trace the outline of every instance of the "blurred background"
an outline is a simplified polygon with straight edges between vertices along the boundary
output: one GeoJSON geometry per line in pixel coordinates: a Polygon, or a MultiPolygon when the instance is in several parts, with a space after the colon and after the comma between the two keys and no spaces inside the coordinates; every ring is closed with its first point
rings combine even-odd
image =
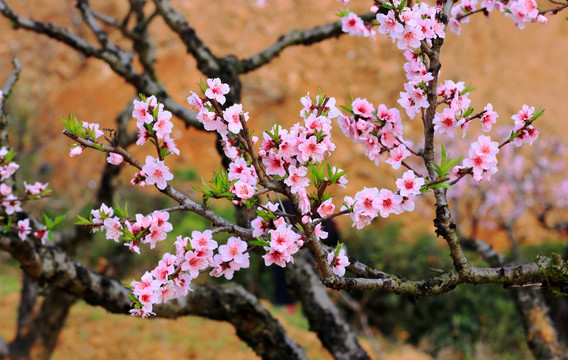
{"type": "MultiPolygon", "coordinates": [[[[5,18],[0,18],[0,81],[10,75],[12,58],[17,55],[24,68],[9,104],[12,143],[19,153],[19,162],[24,165],[18,174],[20,180],[50,182],[53,192],[52,198],[31,204],[33,213],[67,214],[66,224],[70,225],[77,214],[86,215],[106,159],[101,154],[89,151],[71,160],[68,155],[69,140],[60,134],[64,128],[60,120],[72,112],[81,120],[113,127],[115,117],[136,94],[136,90],[113,72],[106,63],[86,57],[44,36],[13,29],[5,18]]],[[[566,99],[568,40],[566,15],[551,16],[548,25],[531,24],[521,31],[501,14],[493,13],[490,20],[478,13],[463,28],[461,36],[449,33],[442,49],[442,80],[463,81],[476,89],[470,96],[477,111],[490,102],[500,115],[497,123],[509,129],[514,125],[510,117],[526,104],[547,110],[535,125],[541,133],[537,142],[566,139],[566,99]]],[[[515,359],[529,356],[519,315],[507,289],[492,286],[462,286],[450,294],[414,301],[392,295],[373,293],[351,294],[362,304],[373,333],[388,359],[452,359],[456,358],[515,359]]],[[[300,120],[300,97],[321,91],[336,98],[338,104],[347,105],[350,95],[394,107],[404,80],[403,55],[389,39],[377,35],[376,40],[344,36],[307,47],[290,47],[269,64],[243,77],[242,101],[257,135],[277,122],[287,127],[300,120]]],[[[229,325],[198,318],[150,321],[106,314],[104,310],[81,304],[73,308],[54,354],[57,359],[134,358],[150,353],[163,358],[217,359],[226,357],[247,359],[254,356],[229,325]]],[[[183,13],[207,46],[218,56],[233,54],[242,59],[264,49],[285,33],[337,21],[338,1],[273,0],[261,8],[251,1],[210,0],[206,1],[171,1],[174,8],[183,13]]],[[[435,270],[452,267],[445,244],[434,237],[432,199],[425,199],[411,215],[377,220],[366,231],[353,231],[348,217],[336,220],[350,255],[392,273],[418,279],[435,275],[435,270]]],[[[181,42],[159,18],[149,27],[157,48],[156,70],[171,95],[182,104],[203,76],[181,42]]],[[[177,123],[173,133],[182,154],[173,160],[176,187],[194,195],[192,187],[222,165],[214,147],[215,137],[177,123]]],[[[401,176],[384,163],[375,168],[359,148],[334,127],[334,142],[339,146],[331,161],[348,171],[348,192],[338,189],[338,200],[367,186],[394,188],[393,176],[401,176]]],[[[237,280],[262,298],[282,321],[294,339],[307,348],[310,358],[330,358],[300,314],[270,304],[275,301],[271,274],[257,261],[250,271],[240,273],[237,280]]],[[[461,233],[485,240],[504,255],[512,252],[508,230],[500,226],[499,212],[481,208],[479,189],[459,189],[475,200],[455,203],[461,233]]],[[[566,246],[563,229],[546,229],[537,221],[539,197],[513,222],[516,242],[523,256],[531,261],[537,255],[564,254],[566,246]]],[[[15,0],[8,3],[23,16],[39,21],[56,23],[81,36],[92,38],[73,2],[61,0],[15,0]]],[[[0,299],[1,335],[9,340],[13,333],[19,296],[20,273],[14,263],[0,253],[0,299]]],[[[115,200],[121,204],[127,201],[134,213],[172,205],[167,199],[156,197],[154,192],[128,186],[134,170],[124,169],[115,200]]],[[[102,238],[80,249],[78,256],[93,267],[103,266],[110,245],[102,238]]],[[[171,251],[171,243],[164,243],[155,253],[145,249],[124,278],[137,278],[153,265],[163,251],[171,251]]],[[[207,228],[207,223],[192,215],[175,214],[173,236],[207,228]]],[[[110,16],[122,18],[128,9],[126,2],[100,0],[91,6],[110,16]]],[[[410,140],[419,141],[423,125],[419,119],[403,121],[410,140]]],[[[368,9],[370,2],[353,0],[349,7],[358,14],[368,9]]],[[[359,316],[353,310],[343,306],[346,315],[357,329],[359,316]]],[[[462,149],[477,138],[480,128],[473,125],[462,149]]],[[[544,171],[542,184],[561,182],[562,172],[553,179],[544,171]]],[[[561,223],[567,213],[560,210],[551,215],[554,223],[561,223]]],[[[144,148],[133,151],[141,159],[149,151],[144,148]]],[[[475,253],[468,253],[472,261],[485,265],[475,253]]],[[[461,149],[456,145],[453,157],[467,155],[461,149]]],[[[555,162],[567,162],[559,149],[555,162]]],[[[231,209],[219,207],[219,211],[231,218],[231,209]]],[[[514,196],[532,196],[528,188],[514,196]]],[[[120,35],[111,33],[111,39],[121,44],[120,35]]],[[[361,339],[369,349],[369,340],[361,339]]]]}

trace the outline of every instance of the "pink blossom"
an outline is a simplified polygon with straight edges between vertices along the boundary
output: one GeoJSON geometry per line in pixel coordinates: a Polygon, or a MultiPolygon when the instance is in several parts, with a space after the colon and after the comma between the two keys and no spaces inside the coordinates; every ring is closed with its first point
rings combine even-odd
{"type": "Polygon", "coordinates": [[[457,126],[458,124],[456,120],[456,115],[454,111],[450,108],[446,108],[443,113],[436,113],[433,120],[434,127],[434,131],[435,131],[441,134],[446,134],[451,137],[454,137],[456,134],[457,126]]]}
{"type": "Polygon", "coordinates": [[[144,165],[142,169],[146,174],[146,184],[149,185],[155,184],[159,190],[164,190],[167,186],[167,181],[173,180],[173,174],[169,171],[169,167],[165,165],[163,160],[156,159],[151,156],[146,156],[146,165],[144,165]]]}
{"type": "Polygon", "coordinates": [[[104,134],[99,128],[100,125],[95,123],[90,123],[83,121],[82,123],[82,127],[87,130],[90,131],[94,132],[94,139],[92,139],[93,141],[104,134]]]}
{"type": "Polygon", "coordinates": [[[188,104],[193,107],[199,112],[203,109],[204,104],[203,101],[195,92],[191,91],[190,90],[191,95],[187,99],[188,104]]]}
{"type": "Polygon", "coordinates": [[[240,198],[244,200],[251,198],[254,196],[254,187],[247,183],[241,180],[238,180],[234,185],[234,190],[233,192],[240,198]]]}
{"type": "Polygon", "coordinates": [[[147,217],[143,218],[145,219],[149,217],[150,217],[151,221],[151,223],[150,227],[160,229],[166,232],[169,232],[173,230],[173,228],[172,224],[168,222],[170,214],[168,212],[164,211],[159,211],[157,210],[147,217]]]}
{"type": "Polygon", "coordinates": [[[138,254],[140,254],[140,250],[137,241],[134,241],[130,242],[124,243],[124,246],[127,246],[129,249],[129,251],[134,252],[138,254]]]}
{"type": "Polygon", "coordinates": [[[345,276],[345,269],[350,263],[348,259],[345,255],[345,251],[342,247],[336,257],[334,252],[330,252],[328,255],[327,260],[328,263],[332,268],[333,273],[338,276],[345,276]]]}
{"type": "Polygon", "coordinates": [[[28,194],[32,196],[38,195],[40,194],[47,189],[48,185],[47,183],[43,183],[37,182],[32,185],[28,184],[24,181],[24,186],[27,194],[28,194]]]}
{"type": "Polygon", "coordinates": [[[114,211],[112,207],[108,207],[106,204],[102,203],[99,209],[97,209],[91,210],[91,214],[93,219],[93,223],[96,224],[100,224],[102,225],[104,220],[114,215],[114,211]]]}
{"type": "Polygon", "coordinates": [[[115,242],[119,242],[119,239],[122,234],[122,228],[123,228],[118,217],[111,217],[113,218],[108,218],[104,220],[103,224],[106,231],[106,239],[111,239],[115,241],[115,242]]]}
{"type": "Polygon", "coordinates": [[[68,156],[73,157],[81,154],[84,148],[80,145],[78,144],[73,144],[75,145],[72,145],[68,156]]]}
{"type": "Polygon", "coordinates": [[[495,124],[499,116],[497,112],[493,111],[493,107],[491,103],[489,103],[485,106],[484,110],[485,112],[481,118],[481,122],[483,126],[483,131],[487,132],[491,130],[493,124],[495,124]]]}
{"type": "Polygon", "coordinates": [[[395,170],[399,168],[400,168],[401,164],[402,161],[406,158],[412,154],[407,150],[405,145],[401,144],[400,145],[391,150],[390,151],[390,158],[386,160],[386,163],[390,164],[395,170]]]}
{"type": "Polygon", "coordinates": [[[367,99],[356,98],[352,103],[352,108],[354,113],[363,117],[368,118],[372,116],[374,109],[373,105],[369,102],[368,103],[367,99]]]}
{"type": "Polygon", "coordinates": [[[27,217],[26,219],[20,220],[17,223],[16,229],[18,230],[18,235],[21,240],[24,241],[29,234],[30,234],[32,230],[29,223],[29,219],[27,217]]]}
{"type": "Polygon", "coordinates": [[[321,203],[317,210],[318,214],[323,217],[333,214],[335,207],[333,203],[331,198],[321,203]]]}
{"type": "Polygon", "coordinates": [[[163,143],[162,147],[168,149],[169,152],[174,154],[178,155],[180,154],[180,150],[177,147],[173,139],[168,136],[165,136],[163,139],[163,143]]]}
{"type": "Polygon", "coordinates": [[[136,100],[136,98],[133,102],[134,104],[134,108],[132,112],[132,117],[136,118],[138,127],[142,127],[144,123],[149,124],[153,122],[153,108],[150,107],[150,104],[156,105],[156,100],[155,96],[152,96],[145,101],[147,102],[136,100]]]}
{"type": "Polygon", "coordinates": [[[13,162],[9,162],[11,163],[4,164],[0,169],[0,181],[2,181],[10,177],[16,172],[19,167],[18,163],[13,162]]]}
{"type": "Polygon", "coordinates": [[[425,182],[424,178],[417,177],[411,169],[403,173],[403,177],[396,180],[396,184],[400,192],[400,195],[406,197],[413,195],[420,195],[420,189],[425,182]]]}
{"type": "Polygon", "coordinates": [[[393,9],[389,11],[386,15],[379,13],[377,14],[376,18],[380,25],[379,29],[379,33],[384,34],[391,38],[393,42],[401,37],[404,28],[402,24],[396,20],[393,9]]]}
{"type": "Polygon", "coordinates": [[[216,78],[212,79],[207,79],[207,84],[209,87],[205,92],[205,96],[210,99],[214,99],[221,104],[221,105],[225,103],[226,99],[224,95],[229,93],[230,89],[229,85],[221,82],[220,78],[216,78]]]}
{"type": "Polygon", "coordinates": [[[293,260],[292,256],[286,254],[275,249],[271,248],[269,252],[265,255],[263,257],[265,261],[265,266],[270,266],[271,264],[275,264],[283,268],[286,267],[286,263],[293,261],[293,260]]]}
{"type": "Polygon", "coordinates": [[[209,250],[215,250],[218,246],[218,242],[212,239],[212,234],[211,230],[207,230],[203,232],[193,231],[190,242],[192,247],[195,249],[200,248],[205,248],[209,250]]]}
{"type": "Polygon", "coordinates": [[[377,188],[365,188],[358,192],[355,196],[354,201],[355,199],[354,212],[359,213],[365,214],[372,217],[376,217],[379,209],[379,193],[377,188]]]}
{"type": "Polygon", "coordinates": [[[290,189],[293,194],[298,194],[299,189],[307,187],[309,184],[309,180],[306,176],[307,172],[307,168],[303,166],[298,167],[291,165],[288,169],[289,176],[283,181],[286,185],[290,186],[290,189]]]}
{"type": "Polygon", "coordinates": [[[259,237],[263,235],[268,229],[270,225],[269,223],[264,221],[261,217],[258,217],[251,221],[251,226],[253,230],[253,236],[255,237],[259,237]]]}
{"type": "Polygon", "coordinates": [[[213,262],[213,269],[210,273],[211,276],[217,277],[224,276],[227,280],[231,280],[234,275],[234,271],[238,270],[239,266],[233,261],[226,262],[220,254],[215,254],[213,262]]]}
{"type": "Polygon", "coordinates": [[[311,158],[314,162],[318,163],[323,161],[325,156],[325,152],[327,151],[327,147],[322,143],[318,143],[316,136],[310,136],[309,138],[302,142],[298,145],[298,149],[300,152],[299,160],[303,163],[308,162],[311,158]]]}
{"type": "Polygon", "coordinates": [[[171,133],[173,128],[173,124],[171,121],[172,113],[169,111],[159,111],[157,120],[154,124],[152,129],[154,130],[158,139],[162,139],[167,136],[171,133]]]}
{"type": "Polygon", "coordinates": [[[40,229],[37,230],[33,232],[33,236],[38,240],[44,245],[46,244],[49,236],[49,229],[48,231],[45,225],[40,225],[40,229]]]}
{"type": "Polygon", "coordinates": [[[198,277],[200,270],[206,269],[209,265],[209,261],[204,257],[199,256],[196,251],[187,251],[184,257],[185,261],[181,265],[181,270],[188,272],[191,278],[195,278],[198,277]]]}
{"type": "Polygon", "coordinates": [[[322,223],[317,224],[314,229],[314,233],[318,238],[319,239],[327,239],[328,235],[328,233],[323,230],[323,228],[322,223]]]}
{"type": "Polygon", "coordinates": [[[413,48],[420,48],[420,41],[425,39],[425,36],[421,30],[417,27],[409,26],[405,26],[403,31],[398,40],[397,47],[402,50],[413,48]]]}
{"type": "Polygon", "coordinates": [[[3,183],[1,184],[0,185],[0,195],[3,197],[5,197],[11,194],[12,192],[12,188],[3,183]]]}
{"type": "Polygon", "coordinates": [[[242,104],[234,104],[228,108],[223,112],[223,116],[224,120],[228,122],[228,130],[233,133],[237,134],[243,129],[240,118],[241,113],[244,121],[248,121],[249,116],[248,113],[243,113],[243,109],[242,104]]]}
{"type": "Polygon", "coordinates": [[[5,206],[5,211],[7,215],[11,215],[17,212],[23,211],[22,210],[20,201],[16,200],[17,199],[13,194],[9,194],[1,204],[4,208],[5,206]]]}
{"type": "Polygon", "coordinates": [[[114,153],[109,153],[108,157],[107,158],[107,162],[114,165],[120,165],[124,160],[124,159],[120,154],[114,153]]]}
{"type": "Polygon", "coordinates": [[[243,241],[238,237],[231,236],[227,241],[227,244],[219,246],[218,250],[224,262],[233,261],[233,260],[242,267],[248,267],[249,260],[249,255],[250,254],[246,253],[247,247],[247,243],[243,241]]]}
{"type": "Polygon", "coordinates": [[[402,200],[401,196],[393,194],[392,191],[385,189],[381,189],[377,199],[380,215],[384,218],[388,217],[392,213],[398,214],[402,211],[400,205],[402,200]]]}
{"type": "Polygon", "coordinates": [[[351,35],[351,36],[355,36],[362,35],[364,31],[365,26],[362,19],[358,17],[355,13],[350,12],[348,15],[341,18],[342,26],[342,31],[351,35]]]}

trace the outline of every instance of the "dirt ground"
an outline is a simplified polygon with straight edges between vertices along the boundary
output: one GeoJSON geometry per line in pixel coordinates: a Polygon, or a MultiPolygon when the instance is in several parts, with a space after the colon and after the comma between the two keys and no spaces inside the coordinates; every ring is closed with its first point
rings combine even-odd
{"type": "MultiPolygon", "coordinates": [[[[75,204],[70,213],[82,209],[92,197],[92,187],[85,191],[85,184],[92,186],[104,161],[99,154],[83,154],[80,160],[67,158],[68,140],[61,136],[62,124],[57,120],[73,112],[79,119],[111,126],[113,118],[135,94],[134,90],[97,59],[86,59],[54,41],[21,30],[15,31],[0,17],[0,83],[9,75],[11,57],[18,56],[24,67],[10,110],[24,120],[13,137],[22,145],[24,155],[33,155],[37,169],[48,163],[55,196],[64,200],[50,204],[53,209],[67,209],[67,203],[75,204]],[[26,129],[34,129],[36,135],[24,134],[26,129]]],[[[521,31],[502,15],[494,13],[492,20],[476,15],[464,26],[461,37],[449,34],[442,55],[442,78],[463,81],[478,89],[472,94],[473,106],[481,108],[490,101],[501,115],[499,122],[512,124],[510,117],[525,103],[547,109],[539,125],[542,139],[551,134],[567,138],[565,87],[568,82],[566,62],[568,51],[568,22],[563,14],[551,18],[548,25],[533,24],[521,31]]],[[[350,95],[367,98],[376,104],[383,103],[394,107],[403,82],[402,53],[387,39],[371,40],[344,36],[309,47],[289,48],[267,66],[243,77],[243,104],[251,116],[252,125],[258,134],[276,121],[289,125],[299,120],[300,98],[310,91],[313,95],[320,88],[344,105],[350,95]]],[[[175,321],[142,321],[104,314],[102,310],[77,305],[73,310],[54,358],[121,358],[136,358],[149,354],[161,354],[159,358],[251,358],[252,354],[235,337],[231,328],[224,324],[192,318],[175,321]],[[111,338],[114,346],[107,346],[111,338]]],[[[239,57],[247,57],[268,46],[282,34],[336,20],[337,1],[274,0],[261,10],[247,1],[210,0],[206,1],[171,1],[185,16],[216,55],[234,54],[239,57]]],[[[193,61],[175,35],[158,19],[150,27],[158,49],[157,69],[170,94],[182,103],[201,77],[193,61]]],[[[392,173],[370,165],[365,156],[335,129],[334,136],[340,150],[334,154],[334,160],[348,171],[354,189],[392,183],[392,173]]],[[[178,167],[190,168],[205,176],[220,165],[212,145],[214,137],[179,126],[175,133],[183,153],[176,162],[178,167]]],[[[25,16],[42,21],[56,22],[79,34],[90,36],[87,30],[78,25],[80,16],[71,3],[64,0],[21,0],[8,2],[25,16]]],[[[0,333],[8,338],[13,327],[17,293],[9,290],[7,295],[0,297],[0,316],[10,324],[0,326],[0,333]]],[[[312,334],[289,325],[290,330],[315,358],[328,357],[312,334]]],[[[101,11],[114,16],[124,16],[123,2],[102,0],[92,3],[101,11]]],[[[417,226],[404,228],[406,238],[431,227],[431,216],[422,214],[411,220],[417,226]]],[[[411,134],[419,134],[421,124],[417,120],[405,123],[411,134]]],[[[364,11],[369,2],[353,0],[352,10],[364,11]]],[[[502,249],[498,235],[488,233],[486,238],[502,249]]]]}

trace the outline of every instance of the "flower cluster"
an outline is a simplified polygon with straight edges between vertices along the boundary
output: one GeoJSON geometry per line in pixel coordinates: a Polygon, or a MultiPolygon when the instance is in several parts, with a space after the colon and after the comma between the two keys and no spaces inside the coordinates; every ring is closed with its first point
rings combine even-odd
{"type": "Polygon", "coordinates": [[[537,131],[531,123],[539,116],[540,116],[539,112],[535,112],[535,108],[531,106],[523,105],[521,110],[516,114],[511,117],[514,121],[515,124],[514,129],[514,135],[513,143],[518,147],[527,142],[530,146],[536,140],[539,134],[538,129],[537,131]]]}
{"type": "MultiPolygon", "coordinates": [[[[3,146],[0,150],[0,207],[4,213],[9,216],[0,219],[0,229],[6,230],[11,229],[17,231],[19,237],[23,242],[33,231],[33,237],[45,245],[50,233],[48,228],[43,224],[34,225],[35,231],[30,222],[29,218],[18,220],[14,227],[10,216],[22,211],[21,202],[34,199],[39,199],[48,195],[51,191],[48,187],[48,183],[35,182],[34,184],[28,184],[25,180],[23,183],[25,191],[25,196],[19,197],[14,194],[14,189],[4,182],[13,176],[20,166],[20,165],[13,161],[16,153],[3,146]]],[[[50,228],[56,225],[52,220],[45,216],[46,221],[50,222],[50,228]]],[[[62,221],[62,217],[57,222],[62,221]]]]}
{"type": "Polygon", "coordinates": [[[487,104],[482,113],[472,116],[473,108],[470,107],[471,103],[469,96],[471,89],[462,82],[455,83],[449,80],[438,87],[437,96],[441,97],[440,103],[449,105],[442,113],[436,113],[433,120],[434,130],[440,134],[446,134],[450,137],[454,137],[457,133],[457,129],[461,127],[462,137],[465,137],[473,119],[479,117],[485,132],[490,131],[499,116],[493,109],[492,103],[487,104]]]}
{"type": "Polygon", "coordinates": [[[463,0],[452,9],[449,24],[449,29],[453,32],[459,35],[461,32],[461,23],[465,23],[469,22],[469,15],[481,9],[488,15],[492,11],[496,9],[512,19],[515,25],[523,29],[527,23],[539,22],[546,25],[548,19],[539,12],[536,0],[514,0],[510,1],[490,0],[482,0],[479,8],[477,8],[477,0],[463,0]]]}
{"type": "Polygon", "coordinates": [[[384,218],[388,217],[391,214],[399,214],[405,211],[413,211],[415,208],[415,197],[421,193],[421,187],[425,184],[425,179],[418,177],[411,169],[404,173],[402,177],[396,180],[398,191],[395,193],[387,189],[365,188],[357,193],[354,198],[349,197],[345,197],[345,205],[341,210],[352,209],[351,216],[354,225],[357,229],[361,229],[371,223],[371,221],[379,215],[384,218]]]}
{"type": "Polygon", "coordinates": [[[376,110],[373,105],[365,99],[356,98],[352,103],[350,110],[351,116],[340,116],[338,120],[339,125],[344,134],[349,137],[354,141],[362,145],[367,157],[378,165],[382,155],[388,153],[390,157],[385,161],[390,164],[394,169],[398,169],[405,158],[411,155],[402,139],[403,131],[402,123],[399,111],[395,108],[389,109],[382,103],[376,110]]]}
{"type": "Polygon", "coordinates": [[[250,266],[249,255],[247,251],[247,244],[238,237],[230,237],[225,245],[218,246],[217,241],[213,240],[211,231],[207,230],[203,232],[193,231],[191,238],[178,236],[175,242],[176,254],[165,253],[156,268],[142,276],[141,281],[132,281],[133,294],[137,299],[135,308],[130,311],[135,316],[147,317],[153,314],[153,305],[165,302],[177,297],[185,295],[191,290],[190,285],[193,279],[197,278],[201,272],[209,268],[211,269],[210,276],[224,276],[228,279],[232,279],[234,272],[250,266]],[[216,249],[218,254],[213,254],[216,249]]]}
{"type": "MultiPolygon", "coordinates": [[[[257,217],[251,223],[253,230],[253,236],[259,238],[267,233],[268,241],[261,241],[267,253],[263,256],[266,266],[273,264],[283,267],[289,262],[293,262],[293,255],[304,245],[304,238],[300,234],[296,233],[290,225],[288,225],[283,217],[278,217],[274,214],[278,209],[280,205],[269,202],[257,208],[257,217]]],[[[318,231],[322,228],[319,226],[318,231]]]]}
{"type": "Polygon", "coordinates": [[[440,9],[437,7],[432,7],[423,2],[414,4],[412,8],[406,7],[399,9],[401,1],[393,1],[393,5],[385,5],[390,8],[387,14],[378,13],[376,18],[380,26],[378,32],[388,36],[394,43],[396,40],[399,49],[404,50],[418,49],[421,45],[421,41],[425,41],[430,45],[433,38],[445,38],[444,24],[436,18],[436,12],[440,9]]]}
{"type": "Polygon", "coordinates": [[[454,167],[454,172],[456,175],[465,168],[471,168],[472,170],[473,179],[478,183],[484,180],[490,181],[492,175],[498,171],[497,166],[498,161],[496,156],[499,152],[499,143],[490,140],[492,139],[488,136],[482,135],[478,137],[478,141],[473,143],[469,150],[469,157],[463,160],[463,167],[454,167]]]}
{"type": "MultiPolygon", "coordinates": [[[[96,139],[105,134],[99,129],[100,124],[94,123],[89,123],[84,121],[80,124],[82,124],[82,129],[83,129],[82,133],[83,137],[87,138],[92,141],[96,143],[96,139]]],[[[70,149],[69,156],[73,157],[81,154],[84,149],[83,145],[77,144],[73,144],[70,149]]]]}
{"type": "Polygon", "coordinates": [[[350,12],[341,17],[342,27],[342,31],[351,35],[352,36],[362,36],[372,38],[374,38],[376,31],[365,25],[364,21],[354,13],[350,12]]]}
{"type": "Polygon", "coordinates": [[[158,242],[165,240],[168,232],[173,230],[172,224],[168,222],[170,213],[162,211],[155,211],[148,215],[136,214],[134,219],[129,219],[126,213],[121,209],[116,210],[103,203],[99,209],[92,210],[89,219],[80,218],[82,224],[90,224],[93,228],[93,232],[104,230],[107,239],[118,242],[122,239],[132,252],[140,253],[138,243],[150,243],[150,248],[154,248],[158,242]],[[116,215],[117,212],[120,216],[116,215]]]}
{"type": "MultiPolygon", "coordinates": [[[[158,152],[158,159],[151,156],[146,156],[146,162],[141,171],[135,175],[131,182],[140,186],[151,185],[156,185],[157,189],[164,190],[167,186],[167,182],[173,179],[173,175],[163,161],[165,157],[172,153],[178,155],[180,152],[171,136],[173,125],[171,121],[172,113],[164,109],[164,105],[158,102],[155,96],[151,96],[146,99],[142,97],[142,101],[134,100],[134,107],[132,115],[136,120],[136,125],[139,131],[138,136],[137,145],[142,146],[147,140],[151,140],[156,147],[158,152]]],[[[119,165],[123,160],[122,155],[111,153],[107,161],[112,164],[119,165]]]]}

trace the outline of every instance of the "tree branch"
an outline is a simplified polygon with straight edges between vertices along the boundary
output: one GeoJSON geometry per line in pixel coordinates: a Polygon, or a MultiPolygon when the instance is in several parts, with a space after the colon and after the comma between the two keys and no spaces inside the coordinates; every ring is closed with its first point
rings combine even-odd
{"type": "Polygon", "coordinates": [[[178,12],[170,4],[168,0],[153,0],[159,13],[170,28],[177,33],[182,41],[186,46],[188,52],[196,59],[199,70],[205,74],[216,73],[220,73],[222,70],[220,66],[219,61],[197,35],[194,29],[190,27],[183,15],[178,12]]]}
{"type": "MultiPolygon", "coordinates": [[[[254,70],[266,64],[275,58],[286,48],[295,45],[303,45],[308,46],[326,39],[343,35],[345,33],[341,30],[342,26],[341,20],[335,22],[305,30],[296,30],[282,36],[274,43],[260,52],[246,59],[239,60],[237,66],[237,70],[240,75],[254,70]]],[[[371,21],[376,15],[368,12],[359,16],[365,21],[371,21]]]]}
{"type": "MultiPolygon", "coordinates": [[[[187,296],[155,307],[156,316],[164,318],[175,318],[187,315],[203,316],[216,320],[228,321],[235,326],[238,335],[261,356],[268,359],[273,358],[306,359],[304,351],[289,338],[282,327],[258,301],[255,297],[237,285],[193,285],[194,291],[187,296]]],[[[89,304],[100,306],[113,313],[127,314],[130,309],[130,301],[128,290],[120,282],[103,276],[88,269],[83,265],[73,261],[66,253],[56,247],[49,247],[27,241],[21,241],[17,236],[5,235],[0,238],[0,249],[9,252],[21,265],[23,270],[33,279],[42,284],[47,284],[83,299],[89,304]]]]}
{"type": "Polygon", "coordinates": [[[336,359],[369,359],[369,357],[361,347],[353,330],[341,315],[338,309],[331,301],[326,291],[314,270],[311,264],[313,258],[303,251],[296,255],[294,263],[287,266],[284,273],[286,282],[302,304],[302,310],[309,322],[311,331],[316,332],[323,345],[332,355],[336,359]]]}
{"type": "MultiPolygon", "coordinates": [[[[137,72],[132,62],[132,53],[127,52],[116,46],[112,49],[104,48],[98,48],[79,36],[72,34],[65,29],[54,24],[38,22],[33,20],[27,19],[17,14],[8,6],[4,0],[0,0],[0,12],[11,21],[14,28],[22,28],[36,33],[45,35],[51,38],[67,45],[86,56],[89,57],[93,56],[107,63],[113,71],[135,87],[137,91],[147,94],[153,94],[157,96],[165,106],[169,110],[184,122],[186,126],[193,126],[201,130],[202,125],[197,119],[195,114],[177,102],[168,95],[164,86],[153,79],[150,74],[146,73],[141,74],[137,72]]],[[[144,59],[140,59],[144,64],[144,59]]]]}
{"type": "MultiPolygon", "coordinates": [[[[559,340],[557,331],[549,315],[549,308],[546,303],[540,288],[520,288],[511,288],[511,294],[516,304],[522,320],[524,327],[528,345],[536,359],[563,359],[565,350],[559,340]]],[[[506,258],[502,255],[493,250],[491,246],[484,241],[472,239],[464,239],[462,242],[466,248],[473,250],[480,254],[490,265],[495,267],[506,264],[506,258]]]]}

